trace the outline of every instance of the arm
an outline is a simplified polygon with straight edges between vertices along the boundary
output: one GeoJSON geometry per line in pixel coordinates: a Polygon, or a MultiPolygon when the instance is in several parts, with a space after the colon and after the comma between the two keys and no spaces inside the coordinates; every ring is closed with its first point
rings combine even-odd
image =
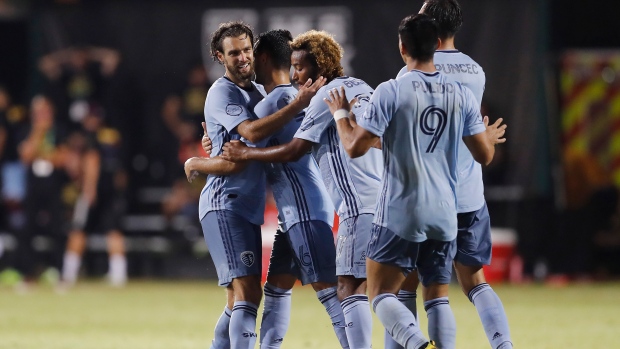
{"type": "Polygon", "coordinates": [[[342,86],[340,92],[333,90],[329,92],[330,99],[325,99],[335,119],[339,136],[346,152],[352,159],[363,155],[378,142],[380,142],[380,138],[372,133],[361,127],[354,121],[351,120],[350,103],[347,101],[345,92],[342,86]]]}
{"type": "Polygon", "coordinates": [[[100,157],[99,153],[95,150],[89,150],[85,155],[83,163],[83,170],[84,176],[82,184],[82,193],[85,197],[90,206],[92,206],[96,199],[97,195],[97,187],[99,178],[100,170],[100,157]]]}
{"type": "Polygon", "coordinates": [[[325,83],[325,78],[319,77],[313,84],[311,78],[301,87],[297,96],[290,104],[271,115],[257,120],[246,120],[240,123],[237,127],[237,132],[246,139],[253,143],[258,143],[281,129],[306,107],[309,105],[311,99],[316,93],[325,83]]]}
{"type": "Polygon", "coordinates": [[[191,183],[198,174],[209,175],[207,174],[216,175],[221,175],[225,176],[237,173],[243,170],[247,164],[242,162],[237,163],[226,160],[220,156],[210,158],[194,157],[188,159],[185,163],[184,167],[187,179],[191,183]]]}
{"type": "Polygon", "coordinates": [[[507,140],[503,137],[507,125],[500,125],[503,119],[499,119],[492,125],[488,125],[489,120],[487,116],[485,116],[483,121],[487,131],[470,136],[463,137],[463,141],[476,161],[485,166],[489,165],[493,158],[495,150],[494,146],[499,143],[503,143],[507,140]]]}
{"type": "Polygon", "coordinates": [[[234,161],[257,160],[262,162],[283,163],[297,161],[311,150],[313,143],[307,140],[299,138],[293,138],[290,142],[282,145],[264,148],[256,148],[248,147],[243,143],[238,141],[234,141],[224,144],[223,151],[222,157],[227,160],[234,161]]]}
{"type": "Polygon", "coordinates": [[[41,145],[44,139],[47,130],[37,127],[33,127],[29,135],[19,146],[19,151],[20,159],[24,164],[29,165],[37,158],[39,151],[41,145]]]}
{"type": "Polygon", "coordinates": [[[90,60],[99,62],[101,65],[101,74],[107,77],[112,75],[115,71],[120,61],[120,55],[118,51],[113,49],[107,48],[95,47],[91,47],[88,51],[90,60]]]}

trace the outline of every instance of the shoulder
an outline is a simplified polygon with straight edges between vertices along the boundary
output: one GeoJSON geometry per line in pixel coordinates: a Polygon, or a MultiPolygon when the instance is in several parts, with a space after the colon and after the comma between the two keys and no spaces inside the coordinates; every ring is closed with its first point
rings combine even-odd
{"type": "Polygon", "coordinates": [[[210,88],[207,95],[207,98],[211,97],[211,98],[225,95],[236,94],[240,93],[238,87],[227,79],[222,77],[217,80],[210,88]]]}

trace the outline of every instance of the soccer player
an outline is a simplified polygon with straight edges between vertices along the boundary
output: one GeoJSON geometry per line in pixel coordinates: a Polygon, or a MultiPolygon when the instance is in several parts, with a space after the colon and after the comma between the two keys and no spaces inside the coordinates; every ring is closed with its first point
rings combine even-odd
{"type": "Polygon", "coordinates": [[[346,88],[349,94],[356,97],[358,102],[352,113],[361,118],[362,112],[374,90],[363,81],[352,77],[345,76],[340,61],[342,54],[342,47],[327,32],[310,30],[297,36],[292,43],[293,52],[291,60],[294,69],[293,78],[298,83],[324,75],[328,82],[311,101],[301,125],[291,141],[281,145],[258,149],[244,146],[240,143],[232,142],[224,146],[224,158],[234,161],[253,160],[275,163],[296,161],[311,151],[319,165],[322,177],[339,216],[340,222],[337,240],[336,270],[338,277],[338,296],[341,302],[346,324],[346,333],[350,348],[362,349],[371,347],[371,334],[372,320],[366,293],[366,252],[383,163],[380,150],[372,149],[364,156],[354,160],[347,157],[338,136],[334,122],[327,105],[322,101],[327,95],[327,89],[341,87],[346,88]]]}
{"type": "MultiPolygon", "coordinates": [[[[459,173],[459,181],[457,189],[457,218],[458,222],[457,251],[454,261],[454,267],[463,292],[476,307],[487,337],[493,349],[501,349],[512,348],[508,321],[500,298],[486,282],[482,265],[489,265],[491,260],[491,244],[490,219],[484,196],[481,165],[475,161],[469,151],[462,146],[464,150],[459,153],[458,163],[459,173]]],[[[419,12],[429,15],[437,21],[441,43],[433,58],[436,69],[454,79],[470,89],[480,106],[485,88],[485,75],[481,66],[467,55],[457,50],[454,44],[455,36],[462,24],[462,12],[458,0],[426,0],[419,12]]],[[[399,294],[400,300],[416,314],[415,293],[418,284],[417,273],[411,273],[399,294]]],[[[394,349],[399,348],[390,336],[386,336],[386,349],[394,349]]],[[[425,308],[429,313],[434,311],[435,302],[425,302],[425,308]]],[[[401,76],[408,72],[407,67],[403,67],[397,76],[401,76]]],[[[430,331],[433,326],[428,326],[430,331]]]]}
{"type": "MultiPolygon", "coordinates": [[[[318,166],[311,154],[305,154],[297,162],[266,164],[267,179],[272,187],[280,219],[280,227],[275,237],[267,279],[264,289],[265,300],[260,335],[261,348],[280,348],[290,320],[291,295],[294,284],[299,278],[304,285],[310,283],[328,312],[342,348],[348,348],[342,310],[337,298],[335,258],[336,254],[332,231],[334,209],[326,189],[320,177],[318,166]]],[[[291,84],[289,75],[291,63],[291,46],[292,36],[288,30],[272,30],[259,35],[254,47],[256,82],[263,85],[268,95],[254,107],[255,116],[262,118],[274,113],[288,104],[295,98],[297,91],[291,84]]],[[[274,145],[290,142],[306,114],[301,112],[280,131],[269,138],[267,144],[274,145]]],[[[189,159],[186,168],[191,179],[194,162],[201,160],[189,159]]],[[[243,161],[239,166],[247,164],[243,161]]]]}
{"type": "MultiPolygon", "coordinates": [[[[486,131],[476,100],[471,91],[436,71],[433,62],[433,54],[439,43],[438,26],[432,18],[423,14],[404,18],[399,27],[400,50],[410,72],[397,79],[380,84],[371,98],[363,116],[352,123],[349,117],[349,107],[344,90],[331,90],[326,101],[334,115],[343,145],[351,157],[362,156],[381,138],[385,165],[367,258],[368,291],[374,311],[393,338],[405,348],[436,348],[421,333],[414,316],[396,297],[406,274],[417,267],[425,290],[425,299],[432,301],[447,298],[450,275],[450,265],[456,249],[456,208],[457,158],[459,151],[459,140],[462,138],[476,160],[487,165],[492,160],[495,143],[502,142],[503,128],[486,131]]],[[[454,332],[446,336],[451,342],[437,344],[441,348],[454,348],[454,332]]],[[[442,312],[452,312],[446,301],[440,301],[445,305],[442,312]]]]}
{"type": "MultiPolygon", "coordinates": [[[[262,289],[260,285],[261,265],[261,244],[260,227],[264,218],[265,192],[265,173],[261,163],[249,163],[233,175],[209,175],[200,197],[199,210],[203,232],[218,274],[219,284],[227,288],[227,305],[216,326],[212,348],[253,348],[257,337],[255,332],[257,309],[262,296],[262,289]]],[[[225,75],[214,83],[208,93],[205,103],[205,119],[215,154],[219,153],[223,144],[229,140],[245,138],[248,142],[259,142],[280,129],[306,107],[310,99],[322,85],[320,78],[311,87],[309,82],[304,85],[291,103],[274,114],[261,119],[256,118],[253,109],[263,97],[262,88],[251,81],[254,74],[253,35],[251,28],[242,22],[228,22],[222,24],[213,34],[211,42],[211,53],[214,59],[225,66],[225,75]]]]}

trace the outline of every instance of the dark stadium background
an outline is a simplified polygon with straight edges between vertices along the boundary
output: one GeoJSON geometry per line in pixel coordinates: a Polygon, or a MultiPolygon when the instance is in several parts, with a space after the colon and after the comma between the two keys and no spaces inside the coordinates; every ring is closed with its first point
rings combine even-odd
{"type": "MultiPolygon", "coordinates": [[[[341,25],[347,36],[347,42],[354,51],[350,64],[355,76],[374,86],[396,75],[403,63],[397,53],[396,27],[404,15],[417,12],[423,1],[360,0],[356,1],[318,0],[307,3],[284,1],[116,1],[59,0],[55,1],[0,1],[15,5],[16,13],[0,15],[0,83],[7,87],[15,103],[28,106],[31,97],[40,92],[46,82],[37,69],[37,60],[43,55],[58,49],[82,45],[106,47],[118,50],[123,58],[111,82],[106,102],[110,123],[121,130],[124,141],[123,161],[130,172],[129,215],[138,218],[142,215],[158,215],[160,197],[179,174],[179,167],[169,165],[176,160],[176,143],[160,117],[165,97],[183,87],[190,66],[210,59],[204,55],[203,17],[207,11],[221,9],[247,9],[259,15],[256,31],[267,30],[264,15],[280,8],[337,7],[344,11],[347,23],[341,25]]],[[[525,274],[533,274],[537,266],[547,267],[553,273],[573,273],[582,267],[574,256],[582,251],[574,240],[590,238],[566,234],[564,193],[562,182],[559,85],[560,55],[567,49],[618,49],[620,45],[619,27],[613,1],[461,0],[465,22],[456,42],[457,47],[477,60],[485,69],[487,80],[484,102],[492,118],[503,117],[509,125],[504,157],[486,173],[487,195],[493,225],[514,229],[518,235],[517,251],[523,257],[525,274]]],[[[172,242],[175,248],[168,252],[136,249],[130,256],[131,276],[204,277],[203,259],[196,262],[190,241],[201,232],[152,229],[138,223],[125,231],[130,238],[159,237],[172,242]]],[[[92,270],[101,270],[101,255],[90,255],[92,270]]]]}

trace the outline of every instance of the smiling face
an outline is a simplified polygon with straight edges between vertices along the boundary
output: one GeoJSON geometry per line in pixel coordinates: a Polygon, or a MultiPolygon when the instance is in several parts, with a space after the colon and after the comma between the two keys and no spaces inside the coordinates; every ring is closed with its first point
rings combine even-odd
{"type": "Polygon", "coordinates": [[[291,79],[299,85],[303,85],[310,77],[314,82],[318,77],[318,67],[313,63],[311,58],[306,50],[294,50],[291,56],[291,62],[293,69],[293,75],[291,79]]]}
{"type": "Polygon", "coordinates": [[[248,35],[244,34],[236,37],[226,37],[222,42],[223,53],[218,51],[218,59],[224,64],[226,71],[226,75],[234,82],[238,84],[246,84],[250,82],[254,72],[254,66],[253,68],[254,59],[251,39],[248,35]]]}

